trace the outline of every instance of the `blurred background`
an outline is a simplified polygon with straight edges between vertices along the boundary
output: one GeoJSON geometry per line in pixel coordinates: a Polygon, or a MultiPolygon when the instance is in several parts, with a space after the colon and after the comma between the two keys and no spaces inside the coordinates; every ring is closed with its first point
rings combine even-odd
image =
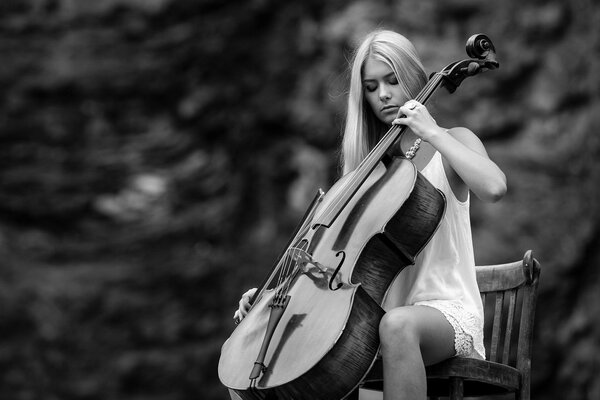
{"type": "Polygon", "coordinates": [[[338,176],[338,148],[344,115],[350,51],[360,37],[377,26],[398,30],[414,42],[429,73],[438,71],[451,62],[465,58],[465,42],[472,33],[486,32],[495,44],[501,69],[466,80],[454,95],[439,91],[431,107],[440,126],[468,126],[480,136],[492,157],[508,175],[509,193],[499,204],[472,203],[476,261],[481,264],[518,260],[530,248],[543,265],[535,326],[532,394],[535,399],[600,399],[600,74],[600,4],[591,0],[514,0],[487,2],[472,0],[323,1],[231,0],[1,0],[0,9],[0,399],[42,399],[227,399],[216,373],[221,345],[233,330],[232,315],[241,293],[262,281],[318,188],[328,189],[338,176]]]}

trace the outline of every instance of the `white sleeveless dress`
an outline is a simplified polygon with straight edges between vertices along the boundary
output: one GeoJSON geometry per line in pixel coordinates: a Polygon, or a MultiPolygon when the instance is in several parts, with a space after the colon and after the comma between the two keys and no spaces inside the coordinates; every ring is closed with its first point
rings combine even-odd
{"type": "Polygon", "coordinates": [[[399,306],[418,305],[433,307],[440,310],[454,329],[456,355],[462,357],[485,358],[485,350],[483,342],[483,308],[475,274],[475,267],[469,210],[469,196],[465,202],[459,201],[452,191],[444,170],[441,154],[437,150],[431,160],[421,172],[434,186],[442,191],[446,198],[446,210],[437,231],[423,250],[417,257],[415,264],[404,269],[389,288],[383,306],[386,311],[399,306]]]}

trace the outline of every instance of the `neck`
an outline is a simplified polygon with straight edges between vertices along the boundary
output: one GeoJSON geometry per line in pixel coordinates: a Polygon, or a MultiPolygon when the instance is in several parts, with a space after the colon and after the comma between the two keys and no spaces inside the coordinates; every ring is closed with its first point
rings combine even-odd
{"type": "Polygon", "coordinates": [[[412,130],[408,129],[403,135],[400,141],[401,151],[405,152],[412,146],[418,137],[417,135],[412,132],[412,130]]]}

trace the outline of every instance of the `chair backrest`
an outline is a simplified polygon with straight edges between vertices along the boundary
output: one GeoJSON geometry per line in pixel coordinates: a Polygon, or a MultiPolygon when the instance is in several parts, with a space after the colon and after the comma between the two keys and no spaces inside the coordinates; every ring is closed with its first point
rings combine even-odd
{"type": "Polygon", "coordinates": [[[530,375],[531,361],[532,336],[538,284],[540,269],[540,264],[533,256],[532,251],[528,250],[521,261],[503,264],[480,266],[476,267],[476,274],[484,308],[485,321],[484,326],[484,340],[487,360],[512,366],[520,370],[523,375],[523,382],[528,385],[530,375]]]}

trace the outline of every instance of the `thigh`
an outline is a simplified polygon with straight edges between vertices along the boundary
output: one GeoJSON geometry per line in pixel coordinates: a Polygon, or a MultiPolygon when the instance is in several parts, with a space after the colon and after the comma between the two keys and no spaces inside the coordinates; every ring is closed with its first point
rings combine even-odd
{"type": "Polygon", "coordinates": [[[455,348],[454,343],[455,333],[452,326],[445,317],[442,312],[432,307],[418,305],[402,307],[395,309],[407,314],[404,316],[410,318],[413,326],[419,338],[419,344],[424,364],[428,366],[452,357],[455,355],[455,348]]]}

